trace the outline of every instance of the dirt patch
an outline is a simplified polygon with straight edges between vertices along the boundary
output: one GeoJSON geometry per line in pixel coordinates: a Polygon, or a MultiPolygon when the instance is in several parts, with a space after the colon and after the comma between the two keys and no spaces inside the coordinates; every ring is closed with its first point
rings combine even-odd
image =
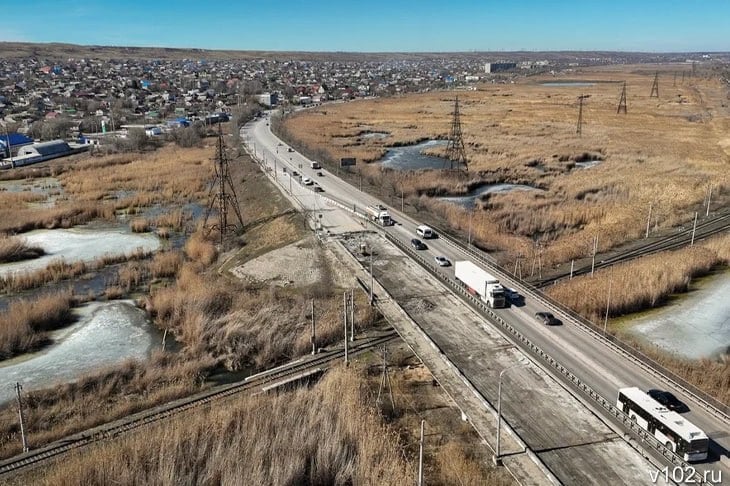
{"type": "Polygon", "coordinates": [[[263,282],[281,286],[303,286],[315,284],[324,278],[324,272],[319,258],[323,250],[317,245],[314,236],[262,255],[231,269],[231,273],[241,279],[257,282],[263,282]]]}

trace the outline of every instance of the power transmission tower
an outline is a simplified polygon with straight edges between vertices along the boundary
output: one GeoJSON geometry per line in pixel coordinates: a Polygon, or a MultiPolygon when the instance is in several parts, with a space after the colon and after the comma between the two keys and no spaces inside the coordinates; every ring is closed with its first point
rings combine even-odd
{"type": "Polygon", "coordinates": [[[215,176],[208,195],[209,201],[204,220],[204,226],[207,234],[216,229],[220,231],[220,243],[222,244],[228,232],[237,230],[237,226],[228,222],[228,217],[229,207],[232,209],[240,224],[241,230],[244,225],[236,194],[229,171],[229,163],[222,132],[221,124],[219,122],[218,127],[218,142],[216,150],[216,155],[215,176]],[[218,208],[219,218],[219,222],[208,226],[208,220],[214,208],[218,208]],[[213,193],[217,188],[217,193],[213,193]]]}
{"type": "Polygon", "coordinates": [[[658,74],[658,70],[655,74],[655,75],[651,90],[650,98],[653,97],[659,98],[659,91],[658,74]]]}
{"type": "Polygon", "coordinates": [[[618,106],[617,113],[618,114],[622,113],[622,111],[625,115],[627,112],[626,86],[626,82],[624,81],[622,90],[618,106]]]}
{"type": "Polygon", "coordinates": [[[387,357],[387,348],[383,346],[382,351],[383,360],[381,380],[376,401],[376,405],[380,406],[381,400],[381,395],[384,391],[386,386],[390,397],[391,406],[394,413],[395,411],[395,406],[392,389],[390,377],[388,372],[387,357]]]}
{"type": "Polygon", "coordinates": [[[458,96],[456,96],[451,128],[449,139],[446,151],[446,157],[449,161],[449,165],[451,170],[455,169],[454,165],[456,162],[456,169],[461,169],[463,166],[464,171],[468,171],[468,164],[463,139],[460,118],[459,105],[458,96]]]}
{"type": "Polygon", "coordinates": [[[578,98],[579,108],[577,126],[576,132],[579,137],[582,136],[583,114],[583,109],[584,99],[589,98],[591,95],[580,95],[578,98]]]}

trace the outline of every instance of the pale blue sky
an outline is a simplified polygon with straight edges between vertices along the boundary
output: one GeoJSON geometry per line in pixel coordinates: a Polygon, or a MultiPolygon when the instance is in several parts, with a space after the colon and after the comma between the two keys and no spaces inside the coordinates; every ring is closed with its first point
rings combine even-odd
{"type": "Polygon", "coordinates": [[[63,42],[79,44],[210,48],[249,50],[382,51],[558,50],[684,51],[730,51],[730,0],[662,0],[565,1],[379,0],[355,2],[327,0],[295,1],[255,1],[129,0],[125,1],[29,0],[14,2],[3,0],[5,6],[0,9],[0,41],[63,42]]]}

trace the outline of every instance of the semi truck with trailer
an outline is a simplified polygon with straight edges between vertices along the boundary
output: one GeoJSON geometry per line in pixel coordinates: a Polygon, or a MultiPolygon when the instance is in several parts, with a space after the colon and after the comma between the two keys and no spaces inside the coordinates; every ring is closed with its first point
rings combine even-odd
{"type": "Polygon", "coordinates": [[[367,216],[369,220],[382,226],[389,226],[393,224],[389,213],[385,207],[381,205],[377,205],[375,206],[367,206],[365,211],[367,216]]]}
{"type": "Polygon", "coordinates": [[[500,283],[498,279],[482,269],[470,261],[456,261],[454,265],[456,279],[465,285],[491,308],[501,308],[506,306],[506,296],[504,288],[500,283]]]}

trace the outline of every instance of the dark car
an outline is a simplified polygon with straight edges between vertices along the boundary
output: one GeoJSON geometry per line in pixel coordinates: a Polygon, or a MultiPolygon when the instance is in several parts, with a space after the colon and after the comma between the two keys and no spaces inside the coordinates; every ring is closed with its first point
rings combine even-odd
{"type": "Polygon", "coordinates": [[[324,176],[323,175],[323,172],[319,171],[315,174],[320,177],[324,176]]]}
{"type": "Polygon", "coordinates": [[[295,151],[291,148],[288,148],[287,151],[291,153],[292,152],[293,152],[295,151]]]}
{"type": "Polygon", "coordinates": [[[300,174],[296,171],[292,171],[292,175],[295,177],[298,177],[299,175],[300,174]]]}
{"type": "Polygon", "coordinates": [[[688,406],[675,397],[671,392],[655,389],[651,389],[646,393],[652,398],[657,401],[657,402],[671,411],[682,413],[689,411],[688,406]]]}
{"type": "Polygon", "coordinates": [[[411,244],[414,249],[419,250],[427,250],[427,246],[420,240],[415,238],[411,240],[411,244]]]}
{"type": "Polygon", "coordinates": [[[314,191],[317,192],[324,192],[324,191],[321,187],[317,185],[318,186],[314,186],[314,191]]]}
{"type": "Polygon", "coordinates": [[[546,325],[560,325],[561,321],[555,317],[552,313],[548,312],[538,312],[534,315],[539,321],[546,325]]]}

